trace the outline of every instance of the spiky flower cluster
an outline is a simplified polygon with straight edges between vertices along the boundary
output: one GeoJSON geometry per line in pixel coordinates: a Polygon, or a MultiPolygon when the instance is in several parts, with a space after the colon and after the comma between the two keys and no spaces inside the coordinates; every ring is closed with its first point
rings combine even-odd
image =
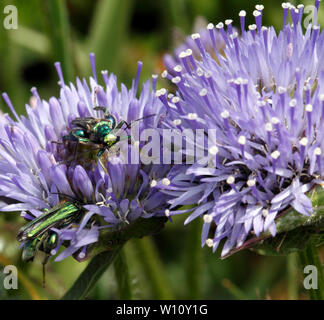
{"type": "MultiPolygon", "coordinates": [[[[257,6],[253,14],[257,23],[245,29],[245,11],[240,11],[241,36],[233,30],[231,23],[227,23],[226,31],[222,22],[215,27],[208,25],[210,44],[215,43],[215,30],[221,34],[226,45],[223,56],[215,49],[216,60],[208,53],[198,34],[191,35],[201,56],[196,60],[189,51],[179,53],[182,69],[171,81],[177,85],[177,95],[169,99],[159,91],[159,97],[169,111],[169,126],[182,131],[186,129],[216,129],[216,144],[205,149],[205,157],[190,166],[175,167],[167,176],[171,183],[162,188],[166,194],[173,194],[170,213],[177,205],[196,205],[186,223],[203,216],[202,244],[216,249],[222,239],[226,239],[222,251],[222,256],[227,255],[234,246],[239,247],[250,237],[266,232],[276,235],[276,217],[291,207],[304,216],[313,213],[312,202],[306,194],[317,185],[324,185],[324,63],[324,34],[314,20],[303,32],[302,20],[303,6],[295,7],[287,3],[283,3],[283,27],[277,35],[273,27],[262,26],[262,16],[263,6],[257,6]],[[286,23],[290,11],[292,23],[286,23]],[[216,230],[210,227],[216,223],[216,230]],[[212,160],[214,167],[209,166],[212,160]]],[[[319,1],[315,2],[317,12],[319,1]]]]}
{"type": "MultiPolygon", "coordinates": [[[[27,117],[18,116],[7,94],[2,95],[14,115],[14,120],[8,114],[1,118],[0,159],[0,181],[1,211],[20,211],[28,221],[43,214],[43,209],[51,209],[61,201],[73,199],[81,203],[87,212],[79,223],[72,223],[64,227],[55,229],[59,236],[59,242],[52,255],[57,253],[63,242],[66,249],[57,256],[55,260],[61,260],[75,253],[78,259],[85,258],[87,246],[94,243],[98,240],[100,228],[121,228],[140,217],[145,218],[163,215],[167,204],[167,197],[158,194],[158,190],[150,187],[151,179],[163,177],[169,166],[157,165],[142,166],[140,162],[133,164],[123,161],[121,157],[107,152],[101,156],[101,161],[88,159],[85,154],[75,158],[66,144],[62,144],[62,137],[72,129],[71,121],[77,117],[103,118],[102,111],[95,111],[94,107],[98,105],[108,108],[109,112],[115,116],[118,121],[124,120],[129,122],[148,115],[156,115],[138,122],[139,134],[146,127],[157,127],[161,113],[165,113],[162,103],[155,97],[156,77],[152,79],[152,92],[150,81],[145,82],[139,97],[136,96],[142,64],[138,64],[137,76],[130,90],[123,85],[118,89],[116,76],[105,71],[102,74],[104,86],[100,85],[96,73],[93,53],[90,57],[93,73],[89,81],[77,79],[75,84],[65,84],[59,62],[56,66],[60,80],[60,98],[53,97],[47,101],[41,99],[34,87],[32,91],[34,104],[26,106],[27,117]],[[92,219],[95,215],[99,219],[92,219]]],[[[127,142],[125,147],[138,152],[138,148],[127,142]]]]}

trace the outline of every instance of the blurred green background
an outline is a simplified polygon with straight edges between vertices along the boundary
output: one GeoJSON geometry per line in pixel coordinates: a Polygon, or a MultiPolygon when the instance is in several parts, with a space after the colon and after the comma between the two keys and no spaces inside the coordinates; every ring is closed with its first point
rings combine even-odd
{"type": "MultiPolygon", "coordinates": [[[[193,32],[201,17],[215,24],[230,18],[234,20],[234,25],[239,27],[238,12],[243,9],[247,11],[247,24],[254,23],[252,13],[256,4],[263,4],[265,8],[263,18],[264,25],[274,25],[278,31],[282,22],[281,1],[229,0],[95,0],[51,0],[7,1],[0,2],[0,91],[8,93],[18,113],[22,113],[31,96],[30,88],[36,86],[43,100],[59,94],[58,79],[53,63],[61,60],[66,82],[74,80],[76,76],[85,77],[90,76],[89,52],[96,52],[97,70],[107,70],[116,74],[120,81],[129,85],[136,70],[136,61],[144,61],[142,81],[154,73],[160,74],[164,69],[162,61],[163,54],[170,52],[189,34],[193,32]],[[14,4],[18,10],[18,30],[6,30],[1,23],[7,17],[2,11],[7,4],[14,4]]],[[[178,216],[157,236],[129,242],[123,250],[128,264],[133,299],[278,299],[308,298],[302,286],[303,276],[296,256],[282,257],[263,257],[248,251],[241,252],[224,260],[219,259],[219,253],[213,254],[209,248],[200,249],[200,221],[184,227],[185,216],[178,216]]],[[[87,264],[79,263],[71,258],[57,263],[49,263],[47,267],[46,288],[42,288],[41,258],[30,264],[22,264],[16,236],[17,231],[23,222],[18,213],[1,213],[0,218],[0,299],[58,299],[64,294],[87,264]],[[1,266],[15,264],[19,270],[19,289],[7,291],[2,287],[3,275],[1,266]]],[[[109,268],[89,296],[90,299],[119,299],[120,293],[115,275],[118,265],[118,260],[113,268],[109,268]]],[[[2,112],[9,112],[2,100],[0,105],[2,112]]],[[[318,20],[324,22],[323,5],[318,20]]],[[[160,79],[159,86],[169,86],[160,79]]],[[[315,1],[302,1],[305,6],[315,1]]]]}

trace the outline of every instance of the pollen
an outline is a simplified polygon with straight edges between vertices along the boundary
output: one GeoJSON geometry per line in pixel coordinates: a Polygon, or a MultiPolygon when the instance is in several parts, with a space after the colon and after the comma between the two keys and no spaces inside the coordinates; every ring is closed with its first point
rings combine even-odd
{"type": "Polygon", "coordinates": [[[203,217],[204,223],[211,223],[213,219],[211,215],[209,214],[205,214],[203,217]]]}
{"type": "Polygon", "coordinates": [[[308,139],[305,137],[303,138],[299,141],[302,146],[306,146],[308,143],[308,139]]]}
{"type": "Polygon", "coordinates": [[[171,182],[170,181],[168,178],[163,178],[162,180],[162,184],[165,186],[169,186],[171,182]]]}
{"type": "Polygon", "coordinates": [[[246,143],[246,137],[242,135],[242,137],[241,135],[238,139],[238,143],[241,145],[245,145],[246,143]]]}
{"type": "Polygon", "coordinates": [[[212,247],[213,245],[213,240],[210,238],[209,238],[205,241],[207,242],[205,242],[208,247],[212,247]]]}
{"type": "Polygon", "coordinates": [[[199,116],[195,113],[188,113],[188,115],[187,115],[189,120],[196,120],[198,117],[199,116]]]}
{"type": "Polygon", "coordinates": [[[314,153],[316,156],[320,156],[322,153],[321,148],[318,147],[314,149],[314,153]]]}
{"type": "Polygon", "coordinates": [[[225,110],[221,113],[221,117],[224,119],[230,118],[229,117],[229,112],[226,110],[225,110]]]}
{"type": "Polygon", "coordinates": [[[230,185],[234,183],[235,181],[235,177],[233,176],[229,176],[226,181],[226,183],[230,185]]]}
{"type": "Polygon", "coordinates": [[[150,184],[150,187],[153,188],[157,185],[157,181],[156,180],[152,180],[150,184]]]}
{"type": "Polygon", "coordinates": [[[200,34],[199,33],[195,33],[191,35],[191,37],[194,41],[195,40],[200,38],[200,34]]]}
{"type": "Polygon", "coordinates": [[[275,160],[277,160],[280,156],[280,152],[277,150],[271,153],[271,157],[275,160]]]}
{"type": "Polygon", "coordinates": [[[208,151],[210,153],[208,154],[215,155],[217,154],[219,150],[217,146],[215,145],[211,147],[210,147],[208,151]]]}

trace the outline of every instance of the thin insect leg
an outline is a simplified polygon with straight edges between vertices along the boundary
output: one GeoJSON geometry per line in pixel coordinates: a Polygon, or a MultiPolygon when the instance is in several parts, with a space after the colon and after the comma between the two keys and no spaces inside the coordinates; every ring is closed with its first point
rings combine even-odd
{"type": "Polygon", "coordinates": [[[55,141],[51,140],[50,143],[53,143],[63,145],[64,143],[65,142],[55,141]]]}
{"type": "Polygon", "coordinates": [[[124,124],[126,124],[127,128],[128,127],[128,123],[126,121],[122,120],[118,123],[118,124],[115,129],[121,129],[124,124]]]}
{"type": "Polygon", "coordinates": [[[93,108],[95,111],[101,111],[105,113],[107,109],[106,107],[98,106],[97,106],[93,108]]]}
{"type": "Polygon", "coordinates": [[[108,172],[105,166],[102,161],[101,157],[99,157],[99,162],[103,169],[106,174],[108,174],[108,172]]]}

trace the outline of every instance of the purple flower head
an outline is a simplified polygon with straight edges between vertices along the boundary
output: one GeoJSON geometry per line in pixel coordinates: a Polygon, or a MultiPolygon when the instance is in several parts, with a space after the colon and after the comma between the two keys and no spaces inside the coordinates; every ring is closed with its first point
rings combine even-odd
{"type": "Polygon", "coordinates": [[[70,224],[62,228],[52,229],[59,234],[59,244],[51,253],[55,255],[63,242],[66,249],[57,256],[55,260],[61,260],[73,254],[80,260],[86,257],[87,246],[98,241],[101,229],[114,228],[120,230],[139,218],[149,218],[153,216],[163,216],[167,206],[167,196],[159,193],[158,189],[150,187],[153,179],[162,179],[170,167],[154,164],[143,166],[140,161],[130,162],[123,159],[138,154],[139,143],[135,141],[120,141],[119,154],[114,154],[109,150],[103,153],[99,160],[97,156],[98,148],[94,151],[85,144],[76,150],[73,141],[62,142],[62,137],[68,134],[74,126],[72,120],[76,118],[103,118],[103,110],[93,110],[98,105],[106,107],[119,123],[122,119],[129,124],[142,117],[146,118],[136,122],[139,135],[146,128],[154,128],[158,126],[160,116],[165,113],[163,104],[155,96],[156,77],[152,77],[152,89],[150,81],[145,82],[137,98],[140,72],[142,64],[138,63],[137,75],[130,90],[123,85],[118,89],[116,76],[103,71],[101,80],[97,79],[95,67],[94,54],[89,54],[94,75],[88,81],[77,78],[76,83],[67,85],[64,81],[59,63],[54,64],[59,74],[60,94],[59,98],[53,97],[46,101],[40,98],[35,88],[31,89],[35,104],[26,106],[27,117],[17,115],[8,96],[4,92],[3,97],[14,115],[14,120],[8,114],[1,118],[0,125],[1,136],[0,141],[0,181],[1,211],[23,211],[22,215],[29,220],[42,214],[44,209],[52,208],[62,201],[74,199],[83,205],[85,213],[80,222],[70,224]]]}
{"type": "MultiPolygon", "coordinates": [[[[283,7],[284,14],[282,30],[277,34],[273,27],[262,27],[262,6],[257,6],[254,13],[256,24],[245,28],[245,12],[240,11],[241,36],[230,27],[222,29],[223,24],[218,25],[226,46],[223,57],[215,50],[218,62],[209,53],[202,42],[196,41],[197,48],[200,52],[199,60],[187,55],[181,61],[183,69],[172,81],[177,84],[177,95],[168,100],[161,99],[169,110],[168,126],[183,131],[188,128],[194,130],[203,129],[204,135],[196,150],[204,149],[204,154],[191,165],[174,167],[168,176],[171,184],[163,187],[164,192],[175,197],[170,201],[171,209],[179,205],[196,205],[186,223],[203,216],[202,245],[206,244],[216,250],[221,240],[225,239],[222,256],[227,255],[233,247],[240,247],[250,238],[265,233],[276,236],[276,218],[290,208],[305,216],[310,216],[314,210],[311,199],[305,195],[317,185],[324,185],[324,63],[324,34],[314,20],[303,32],[302,20],[303,6],[296,7],[285,3],[283,7]],[[292,23],[288,24],[287,15],[290,11],[292,23]],[[210,227],[216,223],[216,229],[210,227]]],[[[189,155],[184,149],[183,155],[189,155]]]]}
{"type": "MultiPolygon", "coordinates": [[[[202,46],[214,59],[217,59],[217,55],[215,55],[215,51],[221,53],[224,49],[226,44],[217,27],[216,30],[212,23],[207,24],[201,16],[197,18],[196,25],[193,29],[195,33],[190,36],[186,37],[184,42],[177,46],[173,54],[166,54],[163,56],[163,60],[166,70],[162,73],[162,77],[165,77],[171,80],[172,76],[176,76],[182,72],[184,72],[190,66],[186,64],[185,60],[189,58],[192,63],[194,63],[194,59],[200,60],[201,55],[200,51],[202,46]]],[[[231,25],[233,20],[227,20],[227,25],[231,25]]]]}

